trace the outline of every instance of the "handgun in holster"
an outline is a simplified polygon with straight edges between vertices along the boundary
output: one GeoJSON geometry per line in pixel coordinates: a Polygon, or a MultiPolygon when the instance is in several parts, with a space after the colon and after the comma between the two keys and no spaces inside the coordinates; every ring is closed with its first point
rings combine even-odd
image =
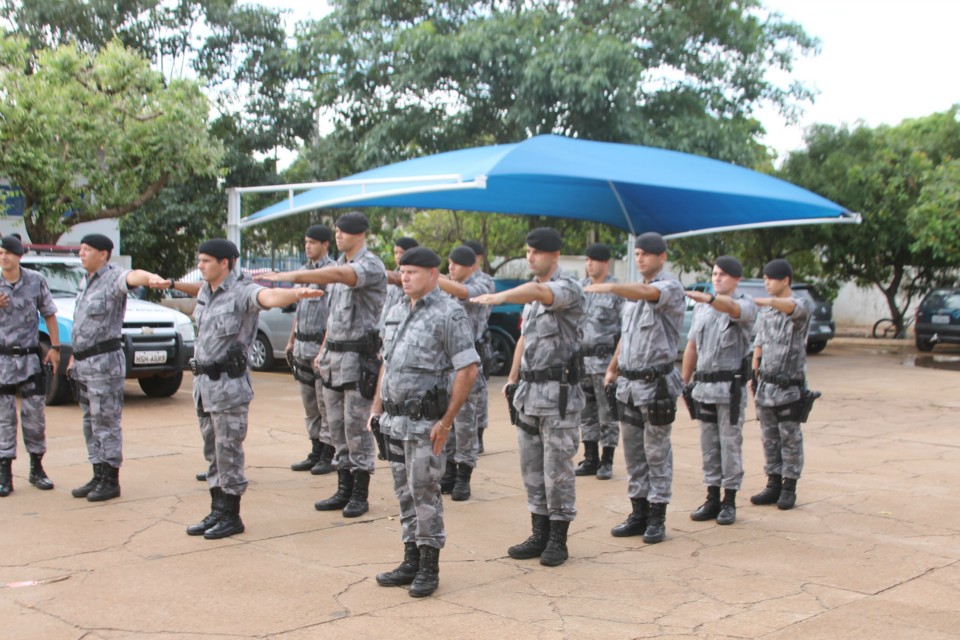
{"type": "Polygon", "coordinates": [[[387,460],[388,456],[388,444],[385,437],[380,428],[380,416],[372,416],[370,422],[371,430],[376,442],[378,452],[377,457],[381,460],[387,460]]]}
{"type": "Polygon", "coordinates": [[[808,419],[814,403],[822,394],[818,391],[814,391],[804,388],[801,393],[801,406],[799,418],[799,423],[805,423],[808,419]]]}
{"type": "Polygon", "coordinates": [[[229,378],[237,378],[241,376],[246,369],[247,363],[246,355],[242,346],[239,342],[234,342],[229,348],[227,352],[227,357],[224,369],[229,378]]]}
{"type": "MultiPolygon", "coordinates": [[[[297,368],[294,356],[292,351],[285,351],[285,358],[288,365],[292,372],[297,368]]],[[[295,378],[296,376],[295,372],[294,374],[295,378]]]]}
{"type": "Polygon", "coordinates": [[[617,384],[615,382],[604,385],[604,393],[609,410],[610,416],[613,420],[619,420],[619,412],[616,394],[617,388],[617,384]]]}
{"type": "Polygon", "coordinates": [[[508,404],[508,406],[510,417],[510,422],[515,426],[519,426],[519,418],[518,411],[514,405],[514,400],[518,387],[518,383],[511,383],[505,386],[505,393],[508,404]]]}
{"type": "Polygon", "coordinates": [[[751,360],[748,356],[741,360],[741,365],[739,371],[734,377],[730,384],[730,415],[729,420],[731,425],[737,425],[740,419],[741,403],[744,385],[754,375],[751,366],[751,360]]]}
{"type": "Polygon", "coordinates": [[[682,392],[682,396],[690,415],[691,419],[695,420],[699,419],[700,415],[698,403],[693,399],[693,390],[697,383],[692,383],[685,386],[682,392]]]}

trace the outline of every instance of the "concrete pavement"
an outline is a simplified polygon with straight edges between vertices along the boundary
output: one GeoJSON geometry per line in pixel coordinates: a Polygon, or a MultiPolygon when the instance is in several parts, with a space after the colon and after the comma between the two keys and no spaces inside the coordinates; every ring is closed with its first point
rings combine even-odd
{"type": "Polygon", "coordinates": [[[49,408],[47,469],[57,488],[44,493],[27,484],[28,457],[20,445],[13,495],[0,500],[0,636],[10,639],[223,638],[468,638],[535,637],[541,640],[627,638],[955,638],[960,632],[960,350],[945,348],[920,356],[906,344],[840,338],[810,361],[810,387],[824,392],[805,428],[806,464],[794,511],[751,506],[747,497],[764,486],[758,422],[748,408],[744,450],[746,476],[735,526],[692,522],[688,513],[703,501],[698,430],[681,409],[674,431],[674,497],[667,514],[667,541],[656,545],[608,534],[629,510],[623,461],[618,449],[613,480],[578,479],[578,518],[570,528],[570,561],[555,569],[506,557],[506,548],[528,536],[529,520],[518,469],[516,440],[502,398],[491,396],[492,421],[468,503],[445,502],[449,543],[441,554],[440,588],[432,598],[412,599],[405,589],[377,587],[373,575],[396,565],[402,555],[397,509],[386,464],[381,462],[371,484],[371,512],[355,520],[313,510],[313,502],[334,493],[335,476],[316,477],[288,470],[308,451],[298,390],[287,372],[257,374],[246,451],[250,486],[241,506],[247,533],[219,542],[185,536],[184,527],[207,513],[210,494],[193,476],[206,467],[188,388],[169,399],[149,399],[128,382],[124,419],[125,455],[121,499],[95,504],[71,498],[69,491],[89,478],[77,406],[49,408]]]}

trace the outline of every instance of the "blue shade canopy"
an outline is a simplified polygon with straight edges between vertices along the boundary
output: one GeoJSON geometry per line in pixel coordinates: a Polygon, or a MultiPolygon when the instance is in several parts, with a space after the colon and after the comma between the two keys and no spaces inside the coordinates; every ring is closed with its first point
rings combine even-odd
{"type": "Polygon", "coordinates": [[[409,160],[367,171],[334,182],[311,185],[288,185],[292,197],[252,214],[239,223],[243,227],[318,208],[377,206],[493,212],[579,219],[602,223],[637,234],[652,230],[673,237],[741,228],[832,222],[857,222],[859,217],[823,197],[779,179],[724,162],[673,151],[633,145],[589,141],[544,134],[518,143],[457,150],[409,160]],[[294,196],[296,188],[312,187],[294,196]]]}

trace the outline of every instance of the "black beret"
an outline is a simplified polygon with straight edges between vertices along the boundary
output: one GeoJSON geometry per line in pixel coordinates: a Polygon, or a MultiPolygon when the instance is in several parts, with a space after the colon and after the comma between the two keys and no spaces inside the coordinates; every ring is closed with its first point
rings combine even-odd
{"type": "Polygon", "coordinates": [[[743,267],[740,261],[732,256],[724,255],[716,259],[715,265],[725,273],[735,278],[740,278],[743,274],[743,267]]]}
{"type": "Polygon", "coordinates": [[[394,246],[400,247],[406,251],[419,246],[419,244],[414,238],[406,237],[400,237],[394,242],[394,246]]]}
{"type": "Polygon", "coordinates": [[[464,242],[463,241],[463,246],[466,246],[472,249],[477,256],[481,256],[485,255],[485,249],[479,241],[473,240],[469,240],[464,242]]]}
{"type": "Polygon", "coordinates": [[[225,259],[230,259],[239,257],[239,253],[235,244],[228,240],[220,238],[214,238],[201,243],[198,249],[198,253],[208,255],[218,260],[225,259]]]}
{"type": "Polygon", "coordinates": [[[452,250],[449,257],[452,262],[467,267],[473,266],[477,260],[477,255],[470,247],[463,245],[452,250]]]}
{"type": "Polygon", "coordinates": [[[101,234],[88,234],[81,239],[81,244],[85,244],[101,251],[112,251],[114,247],[114,244],[110,238],[101,234]]]}
{"type": "Polygon", "coordinates": [[[352,234],[359,234],[365,231],[369,228],[369,222],[365,215],[359,211],[351,211],[340,216],[335,223],[336,227],[345,233],[352,234]]]}
{"type": "Polygon", "coordinates": [[[441,262],[440,257],[433,251],[429,248],[418,246],[405,252],[399,262],[400,266],[414,266],[428,268],[435,268],[439,266],[441,262]]]}
{"type": "Polygon", "coordinates": [[[331,231],[327,226],[320,224],[309,226],[306,232],[305,236],[322,243],[323,242],[330,242],[333,236],[331,231]]]}
{"type": "Polygon", "coordinates": [[[774,259],[767,263],[763,270],[763,274],[771,279],[780,280],[788,277],[793,281],[793,272],[790,263],[784,259],[774,259]]]}
{"type": "Polygon", "coordinates": [[[653,232],[647,232],[638,236],[635,243],[635,248],[640,249],[647,253],[658,254],[662,254],[667,252],[667,245],[663,237],[659,233],[653,232]]]}
{"type": "Polygon", "coordinates": [[[542,227],[533,230],[526,235],[526,244],[534,249],[547,252],[553,252],[560,251],[562,247],[562,237],[556,230],[548,227],[542,227]]]}
{"type": "Polygon", "coordinates": [[[605,262],[611,260],[611,251],[607,245],[600,243],[595,243],[586,247],[585,251],[585,255],[589,258],[593,260],[605,262]]]}
{"type": "Polygon", "coordinates": [[[12,235],[4,236],[0,242],[0,246],[7,252],[20,256],[24,255],[24,249],[20,240],[16,237],[12,235]]]}

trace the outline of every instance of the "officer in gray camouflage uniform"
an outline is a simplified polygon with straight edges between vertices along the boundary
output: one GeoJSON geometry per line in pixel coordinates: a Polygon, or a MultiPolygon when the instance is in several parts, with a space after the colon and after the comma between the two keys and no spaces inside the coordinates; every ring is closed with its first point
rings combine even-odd
{"type": "Polygon", "coordinates": [[[785,259],[775,259],[764,267],[764,284],[769,297],[755,299],[756,304],[762,308],[758,314],[752,364],[756,382],[755,389],[756,410],[760,422],[765,461],[764,470],[768,478],[766,489],[751,497],[751,503],[759,505],[776,504],[780,510],[792,509],[796,502],[796,485],[803,469],[803,441],[799,413],[806,396],[806,341],[813,310],[812,301],[793,295],[791,287],[793,279],[792,267],[785,259]]]}
{"type": "MultiPolygon", "coordinates": [[[[331,438],[323,403],[322,384],[313,367],[313,362],[318,354],[325,334],[328,311],[327,298],[323,296],[317,298],[307,298],[298,304],[295,319],[285,351],[294,376],[299,383],[308,436],[312,444],[312,449],[305,460],[291,465],[293,471],[309,471],[314,475],[323,475],[334,471],[332,462],[335,451],[331,438]]],[[[305,254],[309,260],[300,269],[318,269],[335,264],[328,254],[330,243],[333,237],[331,231],[323,224],[309,226],[305,234],[305,254]]],[[[322,285],[310,284],[309,288],[324,289],[322,285]]]]}
{"type": "Polygon", "coordinates": [[[13,491],[12,462],[16,457],[17,441],[17,416],[16,395],[19,390],[21,396],[20,419],[25,447],[30,457],[29,483],[42,490],[54,489],[54,485],[43,469],[42,458],[46,451],[45,430],[45,389],[43,365],[49,365],[51,373],[58,371],[60,350],[58,326],[55,314],[57,310],[44,277],[37,272],[20,268],[20,259],[24,252],[22,244],[16,236],[4,236],[0,242],[0,266],[2,273],[0,280],[0,497],[6,497],[13,491]],[[42,315],[50,341],[50,346],[41,364],[39,338],[39,319],[42,315]]]}
{"type": "Polygon", "coordinates": [[[400,237],[395,241],[393,249],[394,258],[397,269],[393,271],[386,271],[387,281],[387,292],[385,301],[380,316],[377,328],[382,332],[386,316],[390,309],[395,305],[400,302],[404,294],[401,286],[399,268],[401,258],[407,250],[417,247],[418,243],[414,238],[408,237],[400,237]]]}
{"type": "MultiPolygon", "coordinates": [[[[482,286],[491,292],[496,292],[495,279],[483,270],[484,266],[483,259],[486,254],[484,247],[479,241],[469,240],[464,242],[464,246],[471,248],[477,257],[477,261],[473,267],[473,273],[477,278],[482,286]]],[[[489,424],[488,394],[484,393],[478,397],[476,406],[478,445],[478,454],[484,454],[484,433],[489,424]]],[[[490,341],[489,328],[489,313],[481,335],[485,336],[483,340],[490,341]]],[[[487,380],[494,373],[485,366],[482,374],[487,380]]],[[[493,344],[481,345],[482,350],[489,349],[492,356],[493,344]]],[[[481,358],[485,357],[481,351],[481,358]]]]}
{"type": "Polygon", "coordinates": [[[262,287],[245,278],[238,278],[233,269],[239,254],[236,245],[225,239],[217,238],[202,242],[198,248],[198,268],[205,283],[200,286],[166,280],[168,288],[177,288],[197,295],[197,305],[194,314],[197,324],[197,338],[191,368],[195,376],[193,394],[204,444],[204,455],[208,463],[207,479],[211,496],[211,511],[201,522],[187,527],[187,534],[193,536],[203,535],[205,539],[220,539],[244,532],[245,527],[240,517],[240,502],[248,484],[244,471],[245,457],[243,445],[248,430],[248,412],[253,393],[249,372],[246,365],[250,347],[256,335],[258,317],[261,309],[287,306],[301,300],[323,296],[323,291],[306,288],[284,289],[262,287]]]}
{"type": "Polygon", "coordinates": [[[367,426],[378,374],[380,338],[377,326],[386,296],[386,272],[382,261],[366,247],[367,218],[359,210],[342,214],[336,221],[335,241],[341,253],[335,265],[319,269],[266,275],[263,279],[327,285],[329,312],[326,338],[315,363],[322,380],[324,403],[336,452],[334,462],[338,472],[338,489],[332,497],[314,503],[318,511],[343,510],[343,517],[357,517],[367,512],[369,484],[376,458],[374,438],[367,426]]]}
{"type": "Polygon", "coordinates": [[[384,587],[411,584],[410,595],[416,597],[431,595],[438,586],[438,558],[446,540],[439,480],[444,464],[444,445],[456,415],[465,401],[478,375],[479,355],[476,351],[468,319],[463,308],[437,287],[440,259],[434,252],[424,247],[409,249],[399,261],[405,297],[391,309],[384,324],[383,363],[376,397],[372,405],[371,426],[378,415],[379,426],[390,461],[395,493],[400,503],[404,559],[396,569],[376,575],[377,582],[384,587]]]}
{"type": "MultiPolygon", "coordinates": [[[[582,384],[585,395],[585,405],[580,417],[580,432],[585,455],[575,472],[577,476],[595,475],[599,479],[606,480],[612,477],[612,466],[615,449],[619,442],[620,431],[616,416],[612,416],[604,387],[604,379],[606,371],[620,336],[620,316],[624,299],[613,294],[585,293],[585,319],[582,348],[586,376],[582,384]],[[599,451],[600,444],[603,448],[602,457],[599,451]]],[[[611,251],[606,245],[597,243],[585,248],[587,277],[581,280],[582,287],[605,282],[619,282],[609,274],[611,251]]]]}
{"type": "MultiPolygon", "coordinates": [[[[467,400],[456,416],[453,429],[446,443],[446,469],[440,483],[442,493],[449,493],[454,501],[464,501],[470,498],[472,472],[476,468],[479,452],[478,427],[480,401],[488,394],[486,379],[482,372],[476,378],[467,400]]],[[[495,288],[492,283],[480,278],[474,268],[477,262],[476,253],[466,245],[454,248],[449,257],[449,277],[441,276],[439,282],[441,290],[458,299],[468,317],[475,347],[479,353],[488,318],[491,310],[489,306],[471,303],[468,299],[487,293],[493,293],[495,288]]]]}
{"type": "Polygon", "coordinates": [[[516,385],[513,402],[517,415],[521,470],[532,521],[532,535],[525,541],[508,549],[508,554],[515,559],[538,558],[543,566],[558,566],[568,559],[567,538],[569,524],[576,517],[574,459],[577,450],[579,414],[583,407],[584,399],[580,378],[582,367],[579,351],[584,310],[583,289],[575,278],[559,270],[559,258],[563,238],[552,228],[538,228],[527,234],[527,262],[536,280],[506,291],[480,296],[471,301],[492,305],[506,303],[525,304],[522,319],[522,331],[504,394],[509,397],[510,385],[516,385]]]}
{"type": "Polygon", "coordinates": [[[604,283],[587,286],[586,292],[614,293],[628,299],[623,309],[621,339],[605,377],[605,385],[615,382],[629,480],[628,491],[633,510],[625,522],[613,528],[611,534],[617,537],[642,535],[645,543],[658,543],[665,538],[665,511],[671,497],[673,469],[671,435],[676,408],[676,400],[682,389],[682,380],[674,365],[686,300],[682,285],[670,274],[663,271],[667,258],[667,245],[660,234],[650,232],[639,235],[634,246],[636,263],[643,281],[638,283],[604,283]]]}
{"type": "Polygon", "coordinates": [[[79,256],[86,273],[81,281],[75,308],[72,335],[73,351],[68,366],[68,375],[76,382],[83,419],[83,432],[90,462],[93,466],[93,477],[89,482],[72,490],[72,496],[94,502],[120,497],[119,471],[122,461],[122,439],[121,418],[125,372],[125,358],[122,348],[122,328],[129,289],[141,286],[166,286],[168,281],[155,274],[141,270],[127,270],[109,262],[114,245],[111,239],[101,234],[90,234],[82,238],[79,256]]]}
{"type": "Polygon", "coordinates": [[[708,493],[705,503],[689,514],[693,521],[715,520],[722,525],[734,524],[736,517],[736,495],[743,479],[742,448],[742,430],[746,405],[752,347],[751,333],[758,310],[751,297],[735,291],[743,275],[743,265],[733,256],[722,256],[716,259],[712,274],[713,293],[687,290],[686,296],[697,302],[684,354],[681,375],[686,385],[685,398],[693,413],[700,421],[702,466],[708,493]],[[721,486],[725,490],[722,502],[720,496],[721,486]]]}

